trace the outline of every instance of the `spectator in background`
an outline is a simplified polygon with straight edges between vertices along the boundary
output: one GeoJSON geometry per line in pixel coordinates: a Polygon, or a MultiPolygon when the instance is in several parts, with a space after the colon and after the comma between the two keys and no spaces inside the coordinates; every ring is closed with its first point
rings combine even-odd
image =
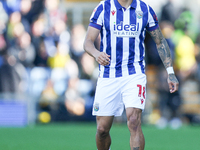
{"type": "Polygon", "coordinates": [[[197,69],[197,64],[195,56],[195,46],[191,38],[185,34],[180,39],[176,48],[176,55],[177,59],[176,60],[176,64],[180,74],[182,81],[186,80],[194,75],[194,74],[197,69]]]}
{"type": "Polygon", "coordinates": [[[86,36],[86,31],[83,25],[81,24],[76,24],[78,25],[74,25],[71,32],[71,44],[70,46],[71,50],[70,48],[72,58],[76,61],[79,67],[80,70],[81,67],[81,58],[84,52],[82,45],[83,45],[85,34],[86,36]]]}
{"type": "Polygon", "coordinates": [[[65,47],[68,52],[69,46],[69,41],[70,37],[68,32],[67,29],[65,22],[67,18],[65,13],[59,8],[59,0],[45,0],[45,5],[44,16],[44,41],[47,52],[50,57],[54,57],[54,55],[60,53],[59,48],[62,48],[58,45],[61,45],[65,47]]]}
{"type": "Polygon", "coordinates": [[[22,64],[18,62],[16,58],[12,55],[4,55],[4,62],[3,64],[0,68],[0,92],[16,93],[17,92],[26,92],[28,88],[27,78],[27,74],[26,70],[22,64]]]}
{"type": "Polygon", "coordinates": [[[42,13],[33,23],[32,26],[31,34],[32,32],[32,42],[34,45],[36,49],[36,53],[38,54],[40,48],[40,44],[42,40],[44,43],[44,36],[43,36],[45,28],[44,17],[42,13]]]}
{"type": "Polygon", "coordinates": [[[8,17],[8,16],[5,11],[1,2],[0,3],[0,66],[3,65],[4,61],[3,55],[5,55],[7,50],[7,45],[5,37],[6,25],[7,22],[9,18],[8,17]]]}
{"type": "Polygon", "coordinates": [[[0,92],[19,92],[20,75],[19,77],[19,75],[14,68],[15,63],[16,65],[16,61],[15,57],[11,56],[9,57],[5,56],[7,57],[4,57],[4,63],[0,68],[0,92]]]}
{"type": "Polygon", "coordinates": [[[9,16],[14,12],[17,12],[15,11],[19,12],[20,10],[20,8],[21,0],[2,0],[1,2],[3,6],[4,9],[9,16]]]}
{"type": "Polygon", "coordinates": [[[96,67],[95,65],[96,63],[94,59],[86,53],[83,53],[83,54],[80,61],[81,61],[81,73],[80,78],[83,79],[87,79],[91,80],[89,79],[94,79],[94,75],[96,67]]]}
{"type": "MultiPolygon", "coordinates": [[[[72,59],[75,60],[78,66],[79,70],[79,78],[80,78],[78,83],[79,85],[79,89],[78,87],[79,94],[85,101],[89,100],[91,101],[90,97],[94,96],[94,92],[96,83],[96,78],[98,75],[98,71],[95,71],[96,68],[95,63],[97,66],[97,64],[94,59],[87,54],[83,49],[82,44],[83,46],[84,39],[86,32],[85,27],[81,24],[76,24],[78,25],[74,25],[71,32],[71,45],[70,50],[72,59]]],[[[100,41],[96,41],[96,46],[99,47],[99,45],[100,41]]]]}
{"type": "MultiPolygon", "coordinates": [[[[164,70],[162,65],[160,64],[158,67],[159,72],[157,72],[158,85],[157,86],[159,101],[159,108],[161,117],[158,121],[157,123],[157,127],[162,128],[166,127],[169,122],[170,127],[174,129],[181,127],[182,123],[180,119],[180,112],[179,110],[181,103],[180,91],[175,92],[170,94],[168,91],[168,88],[166,88],[167,84],[167,83],[166,79],[167,75],[164,70]]],[[[172,57],[173,63],[174,65],[175,57],[175,45],[172,40],[172,37],[174,30],[173,24],[165,21],[160,23],[160,27],[163,34],[170,48],[171,55],[172,57]]]]}
{"type": "Polygon", "coordinates": [[[4,51],[5,51],[7,45],[5,40],[5,36],[4,38],[6,29],[6,24],[9,19],[9,18],[5,11],[1,2],[0,3],[0,54],[4,51]]]}
{"type": "Polygon", "coordinates": [[[197,44],[194,43],[198,40],[199,29],[197,25],[198,23],[196,19],[195,21],[195,16],[192,11],[191,11],[184,7],[183,11],[178,19],[176,20],[175,25],[176,29],[173,35],[173,40],[176,44],[176,57],[175,64],[176,64],[181,86],[182,91],[181,94],[183,100],[182,115],[184,119],[191,123],[200,123],[199,119],[195,117],[195,114],[197,114],[199,110],[199,105],[198,107],[199,101],[199,83],[200,79],[199,77],[198,50],[197,44]]]}
{"type": "Polygon", "coordinates": [[[72,60],[71,60],[69,64],[66,67],[69,77],[68,87],[65,93],[65,105],[67,109],[70,113],[78,115],[82,115],[84,112],[85,106],[84,108],[85,101],[82,96],[80,90],[79,92],[80,84],[80,79],[78,78],[79,72],[78,66],[76,62],[72,60]]]}
{"type": "Polygon", "coordinates": [[[78,89],[79,85],[79,80],[80,82],[79,78],[75,77],[77,78],[71,78],[69,81],[69,86],[65,94],[66,96],[65,104],[68,111],[73,114],[78,115],[83,115],[83,114],[85,110],[85,101],[81,95],[81,94],[78,89]]]}
{"type": "Polygon", "coordinates": [[[95,60],[90,56],[86,53],[84,53],[81,58],[81,69],[80,78],[82,82],[82,88],[83,89],[79,88],[82,92],[82,93],[86,93],[82,95],[86,96],[84,95],[86,95],[90,97],[93,97],[95,93],[96,84],[97,78],[99,71],[95,60]]]}
{"type": "Polygon", "coordinates": [[[8,49],[8,53],[11,55],[15,56],[17,60],[21,62],[25,67],[33,67],[33,63],[36,55],[34,46],[33,45],[31,42],[31,38],[29,34],[26,32],[22,32],[20,36],[16,39],[16,44],[12,46],[8,49]]]}
{"type": "MultiPolygon", "coordinates": [[[[166,71],[162,68],[164,68],[161,60],[157,51],[156,45],[155,44],[152,38],[147,34],[145,41],[145,45],[147,53],[147,63],[148,67],[154,68],[155,72],[154,76],[156,77],[157,81],[155,84],[155,88],[158,93],[158,100],[159,104],[158,106],[160,113],[159,115],[161,116],[157,123],[156,122],[157,127],[161,128],[165,128],[168,124],[171,121],[175,120],[179,122],[177,128],[181,126],[181,123],[179,117],[179,109],[181,102],[180,96],[178,91],[174,93],[169,93],[168,91],[166,78],[167,76],[166,71]]],[[[172,37],[174,30],[173,24],[168,21],[163,21],[165,22],[160,22],[160,27],[163,34],[169,46],[172,58],[173,63],[175,59],[175,45],[172,40],[172,37]]]]}
{"type": "Polygon", "coordinates": [[[48,80],[46,86],[42,92],[41,94],[40,101],[41,101],[40,105],[43,104],[49,104],[50,102],[54,102],[58,99],[58,95],[56,93],[54,89],[54,85],[52,81],[53,80],[48,80]]]}
{"type": "Polygon", "coordinates": [[[199,81],[199,89],[198,89],[200,92],[200,34],[199,34],[196,40],[195,47],[195,56],[198,66],[197,73],[197,77],[196,75],[197,78],[198,83],[199,81]]]}
{"type": "Polygon", "coordinates": [[[36,49],[36,54],[37,52],[34,62],[35,67],[36,66],[45,67],[49,66],[47,64],[48,56],[44,43],[45,42],[41,39],[41,40],[37,42],[39,42],[38,49],[37,51],[36,49]]]}
{"type": "Polygon", "coordinates": [[[18,38],[19,38],[25,30],[23,24],[21,22],[21,14],[18,12],[13,12],[10,16],[7,28],[7,41],[10,47],[11,46],[12,46],[16,44],[17,37],[18,38]]]}
{"type": "Polygon", "coordinates": [[[23,17],[27,19],[28,20],[27,14],[29,13],[32,7],[32,1],[30,0],[21,0],[20,7],[20,11],[23,17]]]}
{"type": "MultiPolygon", "coordinates": [[[[165,78],[167,75],[162,68],[163,68],[160,58],[158,57],[158,53],[154,50],[156,50],[155,44],[150,44],[152,40],[149,36],[147,36],[146,41],[147,52],[148,51],[152,52],[151,53],[147,53],[147,63],[155,68],[155,71],[159,70],[160,71],[156,73],[156,79],[158,79],[156,86],[158,93],[159,106],[158,107],[160,111],[160,116],[162,117],[158,120],[156,125],[160,128],[164,128],[165,127],[169,124],[172,128],[178,128],[180,127],[182,123],[181,124],[179,109],[182,101],[180,95],[180,91],[177,92],[172,94],[167,93],[166,82],[165,78]]],[[[174,42],[174,24],[179,17],[180,14],[182,9],[180,5],[176,5],[174,4],[178,1],[172,0],[168,0],[166,4],[162,7],[161,11],[160,20],[160,26],[163,34],[170,48],[170,50],[172,57],[174,66],[175,66],[176,56],[176,52],[175,50],[176,46],[176,42],[174,42]]]]}
{"type": "Polygon", "coordinates": [[[61,43],[60,42],[57,46],[57,51],[56,49],[55,55],[52,56],[48,58],[48,65],[52,68],[65,68],[66,65],[70,60],[71,59],[69,53],[69,49],[67,49],[66,45],[61,43]]]}
{"type": "Polygon", "coordinates": [[[162,7],[161,11],[161,15],[160,19],[161,23],[163,21],[167,21],[173,24],[174,24],[174,23],[179,16],[180,14],[180,9],[178,8],[179,6],[174,5],[173,1],[175,0],[168,0],[166,4],[162,7]]]}
{"type": "Polygon", "coordinates": [[[179,75],[182,82],[190,78],[194,78],[194,74],[196,74],[197,66],[197,64],[195,56],[195,49],[194,38],[196,33],[191,35],[191,33],[192,33],[196,30],[194,25],[192,29],[191,26],[193,23],[193,16],[189,10],[188,12],[185,8],[186,12],[185,10],[176,21],[175,24],[176,29],[173,35],[173,41],[175,42],[176,46],[176,58],[175,63],[179,71],[179,75]]]}
{"type": "Polygon", "coordinates": [[[28,15],[31,9],[32,5],[32,4],[31,0],[21,0],[20,6],[21,20],[22,24],[24,25],[25,31],[29,33],[30,35],[31,31],[31,28],[29,20],[28,16],[29,17],[28,15]]]}
{"type": "Polygon", "coordinates": [[[20,8],[20,12],[22,16],[22,18],[26,20],[30,26],[32,24],[34,20],[38,18],[38,17],[41,13],[44,8],[44,0],[21,0],[20,8]]]}
{"type": "Polygon", "coordinates": [[[45,18],[45,34],[48,36],[53,36],[55,32],[54,33],[54,29],[53,29],[58,20],[66,21],[67,18],[65,13],[60,10],[62,9],[59,9],[59,0],[45,0],[45,8],[44,12],[45,18]]]}
{"type": "MultiPolygon", "coordinates": [[[[0,59],[2,54],[3,55],[6,51],[7,44],[5,39],[3,35],[1,33],[0,36],[0,59]]],[[[1,63],[0,62],[0,64],[1,64],[1,63]]]]}

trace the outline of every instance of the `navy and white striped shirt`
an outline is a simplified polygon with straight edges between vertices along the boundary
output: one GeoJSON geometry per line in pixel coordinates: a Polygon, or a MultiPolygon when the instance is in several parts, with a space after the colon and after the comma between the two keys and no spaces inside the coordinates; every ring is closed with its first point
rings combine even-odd
{"type": "Polygon", "coordinates": [[[109,65],[105,66],[100,65],[99,68],[100,73],[98,77],[108,78],[112,78],[125,76],[137,73],[145,73],[145,63],[144,58],[145,54],[144,45],[144,40],[146,31],[152,31],[158,28],[158,21],[155,13],[152,8],[142,1],[140,0],[133,0],[132,4],[127,8],[122,7],[117,0],[106,0],[100,2],[98,6],[95,8],[93,13],[90,19],[90,26],[91,26],[100,30],[101,38],[101,44],[100,51],[105,52],[109,55],[111,60],[109,65]]]}

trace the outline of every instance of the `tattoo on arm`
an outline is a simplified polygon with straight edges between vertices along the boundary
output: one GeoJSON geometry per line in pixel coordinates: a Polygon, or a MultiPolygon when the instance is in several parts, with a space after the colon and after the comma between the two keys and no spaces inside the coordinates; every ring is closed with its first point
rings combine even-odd
{"type": "Polygon", "coordinates": [[[139,147],[133,147],[133,150],[139,150],[139,147]]]}
{"type": "Polygon", "coordinates": [[[169,47],[166,41],[161,32],[160,28],[157,29],[153,31],[150,31],[149,33],[155,42],[156,43],[158,52],[161,59],[165,67],[166,68],[172,66],[172,61],[169,47]]]}
{"type": "Polygon", "coordinates": [[[174,83],[178,83],[178,81],[174,74],[169,74],[169,80],[174,83]]]}

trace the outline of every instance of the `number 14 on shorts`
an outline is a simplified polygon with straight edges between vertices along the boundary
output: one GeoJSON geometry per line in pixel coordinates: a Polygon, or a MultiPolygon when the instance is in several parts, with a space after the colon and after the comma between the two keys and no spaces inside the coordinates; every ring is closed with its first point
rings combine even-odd
{"type": "Polygon", "coordinates": [[[142,98],[141,99],[141,104],[143,104],[145,97],[145,86],[143,86],[139,84],[136,86],[139,88],[138,97],[142,98]]]}

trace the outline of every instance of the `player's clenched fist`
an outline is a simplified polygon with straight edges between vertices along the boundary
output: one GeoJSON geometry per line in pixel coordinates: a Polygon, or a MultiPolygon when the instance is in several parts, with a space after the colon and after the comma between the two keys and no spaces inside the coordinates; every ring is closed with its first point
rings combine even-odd
{"type": "Polygon", "coordinates": [[[96,56],[95,58],[97,62],[101,65],[105,66],[110,64],[110,57],[109,59],[110,55],[109,55],[104,52],[99,52],[96,56]]]}

